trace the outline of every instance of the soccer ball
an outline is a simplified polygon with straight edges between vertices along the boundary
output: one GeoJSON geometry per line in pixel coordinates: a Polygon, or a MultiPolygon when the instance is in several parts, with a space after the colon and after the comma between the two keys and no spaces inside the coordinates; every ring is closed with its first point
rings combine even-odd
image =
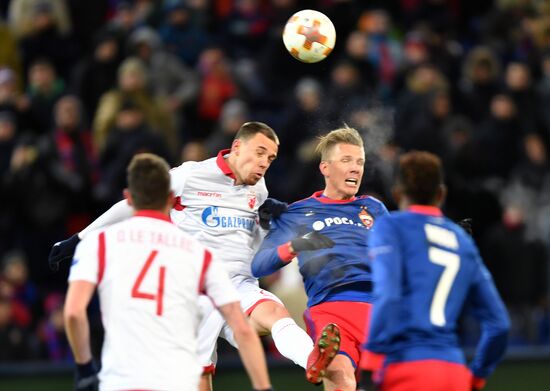
{"type": "Polygon", "coordinates": [[[315,63],[324,59],[330,54],[334,47],[336,39],[336,32],[333,24],[327,16],[320,12],[313,10],[306,9],[298,12],[290,17],[285,26],[282,37],[285,46],[288,51],[293,57],[302,62],[309,63],[315,63]]]}

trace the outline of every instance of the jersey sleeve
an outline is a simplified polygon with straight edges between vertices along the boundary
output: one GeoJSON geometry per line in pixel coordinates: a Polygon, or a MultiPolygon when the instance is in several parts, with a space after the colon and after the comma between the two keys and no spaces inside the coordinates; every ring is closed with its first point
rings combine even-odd
{"type": "Polygon", "coordinates": [[[491,275],[482,262],[480,257],[476,253],[476,261],[479,265],[476,278],[469,293],[467,305],[469,310],[481,324],[481,335],[477,346],[476,351],[470,366],[473,373],[477,378],[485,378],[491,374],[505,353],[510,322],[505,306],[495,286],[491,275]]]}
{"type": "Polygon", "coordinates": [[[391,218],[385,217],[378,222],[377,230],[373,231],[369,239],[369,256],[373,273],[374,294],[376,298],[370,322],[370,327],[366,349],[375,353],[386,353],[387,346],[396,335],[396,325],[399,325],[399,305],[402,295],[402,253],[399,243],[397,230],[392,223],[391,218]]]}
{"type": "Polygon", "coordinates": [[[129,218],[133,215],[134,211],[132,207],[128,203],[126,200],[121,200],[114,205],[95,220],[78,234],[79,238],[83,239],[91,232],[119,222],[129,218]]]}
{"type": "Polygon", "coordinates": [[[288,242],[297,235],[292,228],[291,212],[285,212],[280,218],[272,220],[270,230],[264,239],[260,248],[253,258],[251,267],[252,273],[257,278],[271,274],[288,264],[296,255],[288,251],[288,242]]]}
{"type": "Polygon", "coordinates": [[[171,188],[176,196],[181,196],[184,190],[186,182],[192,170],[198,163],[193,161],[189,161],[181,164],[180,166],[172,168],[170,171],[171,181],[171,188]]]}
{"type": "Polygon", "coordinates": [[[70,269],[68,280],[69,282],[74,281],[81,280],[90,282],[97,285],[99,280],[100,265],[105,261],[101,259],[104,255],[104,241],[101,246],[100,241],[105,239],[98,231],[94,231],[85,237],[77,246],[75,252],[70,269]]]}
{"type": "Polygon", "coordinates": [[[232,302],[240,302],[240,297],[236,289],[233,285],[226,271],[220,263],[214,258],[209,250],[205,250],[205,257],[203,265],[203,272],[201,276],[200,290],[211,298],[216,307],[219,307],[232,302]]]}

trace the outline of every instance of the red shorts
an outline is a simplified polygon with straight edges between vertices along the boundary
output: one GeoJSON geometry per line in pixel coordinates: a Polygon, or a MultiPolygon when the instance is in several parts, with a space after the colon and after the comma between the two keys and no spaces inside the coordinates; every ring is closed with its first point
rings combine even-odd
{"type": "Polygon", "coordinates": [[[335,323],[340,329],[341,340],[339,353],[348,356],[352,362],[355,369],[360,361],[361,351],[361,346],[364,342],[368,331],[367,327],[370,320],[371,304],[363,302],[356,302],[340,301],[338,302],[327,302],[316,305],[307,309],[304,313],[304,318],[308,333],[315,342],[318,338],[317,333],[323,329],[326,324],[331,323],[335,323]]]}
{"type": "Polygon", "coordinates": [[[414,391],[418,390],[427,391],[470,391],[472,386],[472,375],[469,369],[465,366],[461,364],[448,362],[437,360],[421,360],[417,361],[394,363],[388,364],[384,371],[381,391],[414,391]]]}

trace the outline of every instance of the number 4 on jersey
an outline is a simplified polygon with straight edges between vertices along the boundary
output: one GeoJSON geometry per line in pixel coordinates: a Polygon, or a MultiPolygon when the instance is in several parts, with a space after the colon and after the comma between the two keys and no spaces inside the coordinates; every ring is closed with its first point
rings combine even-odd
{"type": "Polygon", "coordinates": [[[158,285],[156,294],[144,292],[140,291],[140,287],[154,260],[158,253],[158,250],[153,250],[149,255],[136,280],[133,286],[131,296],[134,298],[150,300],[156,301],[157,306],[156,309],[156,313],[158,316],[162,316],[163,308],[164,284],[165,282],[165,269],[164,265],[159,268],[158,285]]]}
{"type": "MultiPolygon", "coordinates": [[[[428,255],[430,262],[444,267],[444,268],[434,292],[430,309],[430,320],[433,325],[442,327],[446,325],[445,308],[450,291],[460,267],[460,258],[456,253],[430,246],[428,255]]],[[[434,244],[454,250],[458,250],[458,242],[455,234],[451,231],[441,227],[429,224],[425,224],[425,231],[428,241],[434,244]]]]}

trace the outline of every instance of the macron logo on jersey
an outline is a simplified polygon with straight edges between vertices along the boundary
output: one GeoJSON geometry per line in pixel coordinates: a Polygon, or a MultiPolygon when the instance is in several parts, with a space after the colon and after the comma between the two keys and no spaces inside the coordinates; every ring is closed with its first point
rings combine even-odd
{"type": "Polygon", "coordinates": [[[219,208],[212,206],[205,208],[201,216],[204,224],[210,227],[229,228],[242,228],[251,231],[254,229],[255,221],[254,219],[242,217],[220,215],[219,208]]]}

